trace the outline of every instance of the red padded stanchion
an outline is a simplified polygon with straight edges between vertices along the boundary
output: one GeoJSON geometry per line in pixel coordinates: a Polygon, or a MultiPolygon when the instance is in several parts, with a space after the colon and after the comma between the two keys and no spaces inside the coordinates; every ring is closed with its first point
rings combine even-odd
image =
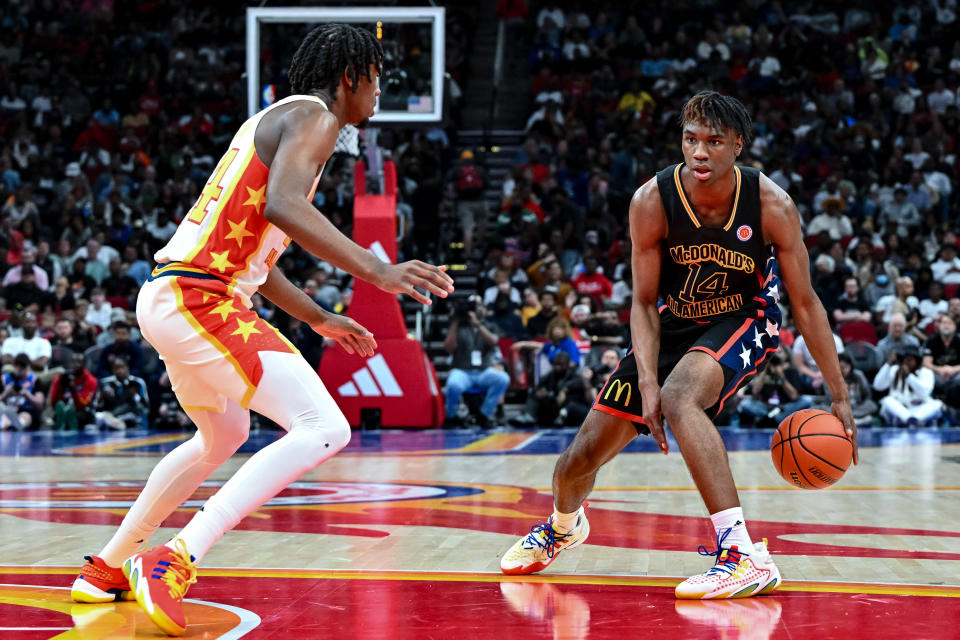
{"type": "MultiPolygon", "coordinates": [[[[348,355],[341,347],[330,349],[324,354],[318,373],[353,427],[360,425],[362,409],[379,409],[381,425],[387,427],[435,427],[443,423],[443,399],[436,373],[421,344],[408,335],[398,298],[362,281],[356,279],[353,298],[347,314],[373,333],[378,343],[377,353],[370,358],[348,355]]],[[[395,264],[397,255],[396,236],[397,175],[395,165],[389,161],[384,163],[384,195],[366,194],[364,165],[358,162],[355,169],[354,241],[384,260],[395,264]]]]}

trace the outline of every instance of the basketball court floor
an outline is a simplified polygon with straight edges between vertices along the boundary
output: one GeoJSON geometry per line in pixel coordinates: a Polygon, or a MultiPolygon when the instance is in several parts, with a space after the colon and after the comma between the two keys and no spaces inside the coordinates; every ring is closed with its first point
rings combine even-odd
{"type": "MultiPolygon", "coordinates": [[[[713,548],[712,529],[674,443],[668,457],[655,452],[650,439],[638,439],[602,471],[588,509],[592,532],[586,545],[564,553],[541,576],[503,577],[498,570],[499,556],[530,526],[551,512],[550,479],[555,458],[573,436],[573,430],[469,432],[413,431],[355,432],[350,446],[246,519],[207,555],[186,603],[189,638],[471,639],[779,638],[958,638],[960,614],[960,430],[871,430],[861,431],[861,463],[831,489],[807,492],[787,485],[774,471],[769,454],[770,432],[723,431],[753,537],[766,537],[786,582],[774,595],[744,600],[704,602],[674,600],[672,587],[683,578],[708,568],[711,559],[697,555],[698,544],[713,548]]],[[[62,435],[1,433],[0,443],[0,638],[13,640],[154,638],[163,635],[132,603],[81,606],[70,602],[68,589],[85,554],[97,552],[119,522],[159,455],[180,443],[186,434],[62,435]]],[[[240,455],[226,463],[150,542],[167,539],[251,453],[280,434],[256,432],[240,455]]]]}

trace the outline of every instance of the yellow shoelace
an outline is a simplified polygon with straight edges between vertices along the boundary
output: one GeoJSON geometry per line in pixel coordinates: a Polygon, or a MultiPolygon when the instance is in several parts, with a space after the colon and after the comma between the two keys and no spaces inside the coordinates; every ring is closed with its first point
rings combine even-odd
{"type": "Polygon", "coordinates": [[[175,543],[177,548],[171,550],[172,560],[163,577],[170,589],[169,593],[171,597],[177,600],[182,600],[190,585],[197,581],[197,569],[183,541],[178,538],[175,543]]]}

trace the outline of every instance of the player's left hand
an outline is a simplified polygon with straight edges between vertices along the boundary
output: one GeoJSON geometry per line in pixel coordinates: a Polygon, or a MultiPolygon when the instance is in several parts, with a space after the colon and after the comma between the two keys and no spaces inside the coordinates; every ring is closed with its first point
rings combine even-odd
{"type": "Polygon", "coordinates": [[[365,357],[374,355],[377,344],[372,333],[351,318],[337,314],[327,313],[323,319],[311,324],[311,328],[320,335],[334,340],[350,354],[356,353],[365,357]]]}
{"type": "Polygon", "coordinates": [[[852,412],[852,408],[849,401],[833,401],[831,408],[832,413],[843,423],[847,437],[851,440],[853,447],[853,464],[858,465],[859,459],[858,454],[857,433],[857,429],[852,412]]]}
{"type": "Polygon", "coordinates": [[[431,300],[418,289],[443,297],[454,291],[453,280],[446,272],[446,266],[434,266],[418,260],[413,260],[394,265],[385,265],[382,273],[375,284],[381,289],[389,293],[405,293],[424,305],[431,305],[431,300]]]}

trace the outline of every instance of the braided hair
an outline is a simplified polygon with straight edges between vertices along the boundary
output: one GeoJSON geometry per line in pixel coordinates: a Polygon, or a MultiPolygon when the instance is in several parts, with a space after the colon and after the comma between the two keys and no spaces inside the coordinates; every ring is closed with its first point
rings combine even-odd
{"type": "Polygon", "coordinates": [[[712,91],[703,91],[690,98],[684,106],[680,116],[680,125],[684,126],[692,122],[704,124],[721,130],[732,129],[738,137],[742,135],[744,146],[748,146],[753,136],[753,127],[751,117],[742,103],[735,98],[712,91]]]}
{"type": "Polygon", "coordinates": [[[300,44],[291,61],[288,73],[289,80],[293,94],[307,94],[324,91],[334,98],[341,77],[345,70],[350,74],[352,92],[357,92],[361,73],[371,82],[370,64],[375,64],[378,72],[382,72],[383,58],[382,46],[370,31],[341,23],[321,24],[309,32],[300,44]]]}

